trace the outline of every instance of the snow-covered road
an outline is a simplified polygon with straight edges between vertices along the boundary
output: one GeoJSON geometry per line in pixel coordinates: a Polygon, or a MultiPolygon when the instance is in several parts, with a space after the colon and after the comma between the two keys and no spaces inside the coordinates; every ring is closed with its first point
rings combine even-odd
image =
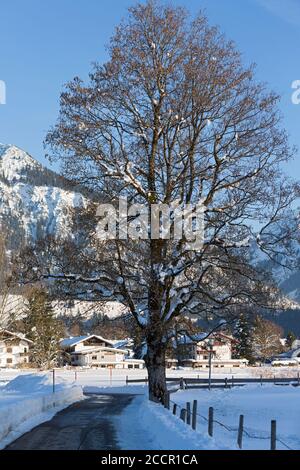
{"type": "Polygon", "coordinates": [[[22,436],[7,447],[6,450],[116,450],[120,448],[117,436],[116,417],[120,416],[124,408],[126,408],[134,396],[128,395],[118,395],[108,394],[106,395],[92,395],[85,400],[76,403],[58,413],[50,420],[41,424],[22,436]]]}

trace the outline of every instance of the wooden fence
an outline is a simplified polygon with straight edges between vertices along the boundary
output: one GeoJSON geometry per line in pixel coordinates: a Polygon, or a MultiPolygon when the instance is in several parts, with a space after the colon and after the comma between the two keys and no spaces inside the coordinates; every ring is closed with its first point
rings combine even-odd
{"type": "Polygon", "coordinates": [[[245,426],[245,422],[244,415],[240,415],[237,427],[229,426],[219,420],[215,419],[214,407],[209,407],[207,415],[206,417],[198,412],[198,401],[193,399],[193,402],[187,402],[184,407],[175,402],[170,399],[170,392],[168,391],[165,396],[164,403],[164,407],[172,412],[174,416],[176,416],[189,426],[195,431],[197,431],[197,422],[199,418],[203,420],[207,423],[207,430],[208,436],[213,437],[214,433],[215,425],[222,427],[224,430],[235,434],[237,447],[243,450],[243,444],[244,436],[253,439],[269,441],[269,450],[276,450],[277,446],[277,443],[281,443],[287,450],[294,450],[287,444],[277,436],[277,425],[276,420],[272,420],[270,424],[270,434],[267,436],[258,435],[258,433],[254,434],[253,430],[248,430],[245,426]]]}
{"type": "MultiPolygon", "coordinates": [[[[168,383],[179,383],[181,386],[181,388],[189,389],[198,388],[205,388],[211,385],[211,388],[227,388],[235,386],[240,386],[244,385],[257,383],[262,385],[265,384],[270,384],[280,385],[291,384],[296,386],[300,386],[300,376],[298,373],[297,377],[285,378],[273,376],[272,378],[264,378],[261,376],[256,378],[252,378],[247,377],[243,378],[230,377],[220,378],[212,378],[210,382],[208,378],[186,378],[170,377],[166,379],[168,383]]],[[[147,383],[148,379],[147,377],[139,379],[129,379],[127,375],[126,380],[126,384],[135,383],[147,383]]]]}

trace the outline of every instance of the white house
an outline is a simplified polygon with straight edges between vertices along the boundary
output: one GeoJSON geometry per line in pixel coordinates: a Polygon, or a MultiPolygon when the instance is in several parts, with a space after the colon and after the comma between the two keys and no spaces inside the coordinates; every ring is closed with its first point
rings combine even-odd
{"type": "Polygon", "coordinates": [[[206,333],[200,333],[190,337],[185,335],[180,336],[175,342],[175,354],[178,361],[180,363],[184,366],[193,367],[208,367],[208,362],[211,354],[212,364],[213,362],[214,367],[241,367],[247,365],[248,361],[244,359],[232,359],[232,354],[236,340],[230,336],[222,333],[217,333],[213,334],[208,337],[206,333]]]}
{"type": "Polygon", "coordinates": [[[144,367],[144,361],[140,360],[136,360],[128,357],[128,351],[125,349],[116,348],[113,342],[98,335],[88,335],[84,336],[67,338],[61,341],[61,347],[69,358],[69,362],[74,366],[89,367],[112,368],[134,368],[139,369],[144,367]]]}
{"type": "Polygon", "coordinates": [[[11,332],[7,330],[2,330],[0,333],[0,367],[7,368],[11,368],[23,365],[29,363],[29,350],[33,342],[21,334],[11,332]]]}

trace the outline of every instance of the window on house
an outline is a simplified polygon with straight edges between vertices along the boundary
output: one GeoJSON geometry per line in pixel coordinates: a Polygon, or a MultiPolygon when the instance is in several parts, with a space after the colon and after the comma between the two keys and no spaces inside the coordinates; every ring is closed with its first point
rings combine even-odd
{"type": "Polygon", "coordinates": [[[128,369],[132,369],[133,367],[133,365],[132,364],[128,364],[128,369]]]}
{"type": "Polygon", "coordinates": [[[26,352],[28,351],[26,347],[24,347],[24,353],[28,353],[26,352]]]}
{"type": "Polygon", "coordinates": [[[12,348],[10,347],[7,348],[7,353],[12,353],[12,348]]]}
{"type": "Polygon", "coordinates": [[[6,363],[8,364],[12,364],[13,361],[12,358],[7,358],[6,363]]]}
{"type": "Polygon", "coordinates": [[[97,360],[97,356],[92,356],[92,360],[97,360]]]}
{"type": "Polygon", "coordinates": [[[139,365],[137,364],[135,364],[134,367],[135,369],[139,369],[139,365]]]}

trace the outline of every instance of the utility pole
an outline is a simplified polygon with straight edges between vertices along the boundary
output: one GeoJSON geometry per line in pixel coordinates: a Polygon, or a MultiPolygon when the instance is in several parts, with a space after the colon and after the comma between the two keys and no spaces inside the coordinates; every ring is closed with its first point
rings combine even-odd
{"type": "Polygon", "coordinates": [[[211,389],[212,367],[212,363],[213,347],[214,341],[213,339],[209,339],[208,343],[209,345],[209,392],[211,389]]]}

